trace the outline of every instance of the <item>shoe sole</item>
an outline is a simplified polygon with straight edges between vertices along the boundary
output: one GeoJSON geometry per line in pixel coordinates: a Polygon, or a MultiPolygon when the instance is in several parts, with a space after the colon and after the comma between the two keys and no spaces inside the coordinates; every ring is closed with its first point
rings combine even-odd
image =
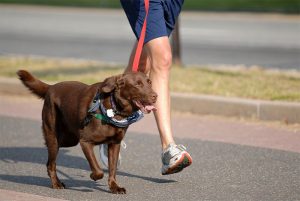
{"type": "Polygon", "coordinates": [[[164,175],[165,175],[177,173],[181,171],[185,168],[191,165],[192,164],[192,160],[191,156],[187,153],[184,153],[178,162],[177,162],[164,173],[161,174],[164,175]]]}

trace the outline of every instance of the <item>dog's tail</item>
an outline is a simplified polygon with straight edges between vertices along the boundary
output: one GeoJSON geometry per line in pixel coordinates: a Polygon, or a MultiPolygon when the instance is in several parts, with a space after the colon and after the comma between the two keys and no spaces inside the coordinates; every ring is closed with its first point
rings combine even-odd
{"type": "Polygon", "coordinates": [[[32,75],[28,72],[24,70],[19,70],[17,73],[17,74],[22,82],[32,93],[36,95],[40,98],[44,99],[46,94],[48,90],[50,85],[47,84],[39,80],[32,75]]]}

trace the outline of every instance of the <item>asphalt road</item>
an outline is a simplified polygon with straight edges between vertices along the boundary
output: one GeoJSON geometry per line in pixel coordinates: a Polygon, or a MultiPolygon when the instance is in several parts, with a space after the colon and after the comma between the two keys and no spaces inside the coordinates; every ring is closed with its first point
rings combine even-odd
{"type": "MultiPolygon", "coordinates": [[[[90,59],[126,64],[135,39],[123,11],[119,10],[111,10],[89,9],[22,6],[12,6],[0,5],[0,55],[15,54],[36,55],[60,57],[68,57],[90,59]]],[[[215,13],[192,13],[182,12],[181,27],[183,55],[183,63],[188,64],[237,65],[241,64],[249,66],[256,65],[275,68],[300,70],[300,20],[299,16],[252,14],[229,13],[225,14],[215,13]]]]}
{"type": "Polygon", "coordinates": [[[53,190],[49,188],[50,184],[46,171],[47,152],[43,145],[43,141],[39,121],[0,116],[0,189],[4,189],[69,200],[113,200],[117,199],[128,200],[245,200],[300,200],[300,157],[299,153],[216,142],[205,141],[194,139],[179,139],[181,143],[189,145],[189,150],[194,160],[192,166],[179,174],[164,176],[160,175],[160,145],[158,136],[129,132],[126,137],[127,148],[122,154],[123,162],[117,176],[119,183],[127,188],[128,195],[113,195],[108,192],[107,179],[107,171],[103,180],[95,182],[89,179],[90,170],[79,146],[67,149],[61,149],[59,155],[57,163],[58,175],[66,185],[68,189],[60,190],[53,190]]]}

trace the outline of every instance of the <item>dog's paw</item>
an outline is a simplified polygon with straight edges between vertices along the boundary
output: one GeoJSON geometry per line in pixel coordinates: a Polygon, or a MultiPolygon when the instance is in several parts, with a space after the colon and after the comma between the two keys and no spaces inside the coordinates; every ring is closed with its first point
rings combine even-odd
{"type": "Polygon", "coordinates": [[[112,193],[117,194],[126,194],[126,189],[118,186],[116,182],[115,181],[111,181],[110,183],[109,181],[109,187],[112,193]]]}
{"type": "Polygon", "coordinates": [[[126,194],[126,189],[121,187],[116,187],[112,189],[111,188],[111,192],[115,194],[126,194]]]}
{"type": "Polygon", "coordinates": [[[58,183],[52,184],[52,188],[55,189],[65,189],[66,188],[64,183],[60,182],[58,183]]]}
{"type": "Polygon", "coordinates": [[[90,178],[95,181],[99,180],[103,178],[104,174],[105,173],[101,172],[99,173],[92,173],[90,174],[90,178]]]}

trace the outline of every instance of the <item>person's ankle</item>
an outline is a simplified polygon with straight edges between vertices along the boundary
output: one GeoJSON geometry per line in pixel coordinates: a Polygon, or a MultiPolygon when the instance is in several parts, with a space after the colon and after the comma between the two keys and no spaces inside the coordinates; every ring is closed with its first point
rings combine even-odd
{"type": "Polygon", "coordinates": [[[176,144],[173,140],[172,142],[166,143],[162,145],[162,149],[163,151],[167,149],[170,145],[175,145],[176,144]]]}

